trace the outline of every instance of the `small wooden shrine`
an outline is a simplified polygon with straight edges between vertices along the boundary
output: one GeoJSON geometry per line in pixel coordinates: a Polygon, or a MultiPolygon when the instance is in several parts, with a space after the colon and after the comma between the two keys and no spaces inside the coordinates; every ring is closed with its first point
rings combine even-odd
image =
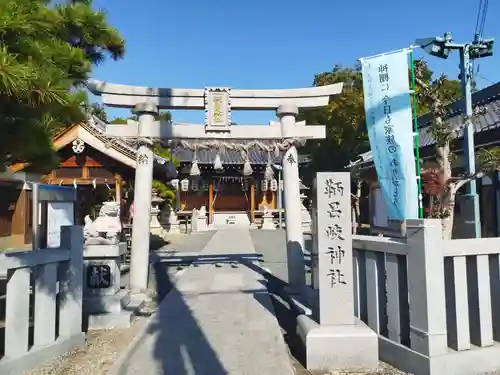
{"type": "MultiPolygon", "coordinates": [[[[122,139],[111,139],[103,134],[106,124],[93,115],[87,122],[74,125],[65,129],[54,137],[53,144],[61,161],[58,167],[42,177],[41,182],[45,184],[51,184],[65,186],[74,186],[78,191],[77,196],[78,200],[76,216],[77,223],[82,224],[84,216],[93,212],[103,201],[112,200],[120,201],[122,205],[121,211],[122,219],[126,220],[129,212],[129,207],[133,199],[132,195],[124,192],[124,184],[130,190],[133,185],[136,163],[136,148],[122,139]]],[[[169,177],[169,173],[173,173],[170,162],[155,155],[155,178],[165,180],[169,177]]],[[[19,163],[11,168],[12,172],[21,171],[27,166],[19,163]]]]}

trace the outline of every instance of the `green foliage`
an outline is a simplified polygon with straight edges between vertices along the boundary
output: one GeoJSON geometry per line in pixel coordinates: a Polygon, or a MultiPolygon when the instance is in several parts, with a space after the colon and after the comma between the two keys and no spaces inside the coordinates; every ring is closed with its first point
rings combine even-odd
{"type": "Polygon", "coordinates": [[[177,169],[180,165],[179,161],[173,156],[173,155],[170,148],[164,148],[161,142],[155,142],[153,146],[153,152],[157,155],[166,159],[170,160],[174,165],[177,169]]]}
{"type": "MultiPolygon", "coordinates": [[[[111,124],[126,124],[129,119],[131,120],[138,121],[138,116],[134,115],[133,115],[126,118],[122,117],[117,117],[110,121],[111,124]]],[[[161,112],[155,116],[155,120],[158,121],[170,121],[171,119],[171,112],[167,111],[163,111],[161,112]]]]}
{"type": "Polygon", "coordinates": [[[492,174],[500,170],[500,147],[492,147],[488,149],[485,148],[478,150],[477,154],[478,164],[478,169],[482,171],[487,174],[492,174]]]}
{"type": "Polygon", "coordinates": [[[341,82],[345,83],[343,93],[333,98],[327,107],[304,112],[301,116],[308,124],[326,124],[326,139],[319,141],[309,141],[305,147],[305,152],[310,154],[312,158],[310,165],[304,170],[304,180],[310,181],[315,172],[327,170],[341,170],[361,153],[369,148],[365,122],[362,86],[362,77],[360,67],[346,68],[339,66],[334,66],[333,70],[315,75],[314,86],[321,86],[341,82]]]}
{"type": "MultiPolygon", "coordinates": [[[[175,190],[164,182],[159,180],[153,180],[153,184],[152,186],[157,192],[160,197],[166,200],[167,203],[173,204],[176,198],[176,194],[175,190]]],[[[162,146],[161,142],[155,142],[153,146],[153,152],[157,155],[164,158],[169,160],[177,167],[179,166],[179,162],[172,154],[171,150],[162,146]]]]}
{"type": "Polygon", "coordinates": [[[162,182],[158,180],[153,180],[152,184],[152,188],[156,190],[159,197],[164,198],[167,202],[171,202],[175,201],[176,195],[176,194],[175,190],[162,182]]]}
{"type": "MultiPolygon", "coordinates": [[[[159,197],[166,199],[166,201],[171,203],[175,200],[176,196],[175,190],[170,186],[166,184],[163,181],[155,180],[153,182],[153,188],[157,190],[159,197]]],[[[179,161],[175,158],[169,148],[164,148],[160,142],[155,142],[153,146],[153,151],[155,154],[168,160],[174,164],[176,168],[180,165],[179,161]]]]}
{"type": "Polygon", "coordinates": [[[125,124],[127,123],[127,119],[125,118],[119,117],[117,117],[115,118],[108,123],[113,124],[125,124]]]}
{"type": "MultiPolygon", "coordinates": [[[[157,192],[160,197],[165,199],[168,203],[172,203],[176,198],[176,193],[174,189],[162,181],[158,180],[153,180],[153,184],[152,186],[157,192]]],[[[160,141],[156,141],[153,145],[153,152],[157,155],[166,159],[173,163],[176,168],[180,166],[179,161],[172,155],[171,149],[164,147],[160,141]]],[[[131,116],[127,118],[119,117],[114,118],[110,123],[115,124],[126,124],[128,119],[137,121],[138,120],[137,116],[131,116]]],[[[156,121],[171,121],[171,113],[168,111],[163,111],[158,114],[155,118],[156,121]]]]}
{"type": "Polygon", "coordinates": [[[0,147],[0,170],[16,162],[31,162],[32,170],[41,167],[51,169],[57,161],[51,145],[53,134],[64,127],[85,119],[85,98],[81,91],[76,89],[88,78],[93,65],[103,62],[107,53],[115,60],[124,55],[124,41],[117,31],[107,24],[105,13],[93,10],[90,1],[76,1],[50,6],[50,1],[36,0],[2,0],[0,4],[0,109],[0,124],[1,128],[0,147]]]}

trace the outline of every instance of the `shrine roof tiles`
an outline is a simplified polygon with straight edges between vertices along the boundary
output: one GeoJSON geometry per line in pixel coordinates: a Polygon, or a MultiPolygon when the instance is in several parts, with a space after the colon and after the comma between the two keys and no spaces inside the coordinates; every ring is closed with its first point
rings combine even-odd
{"type": "MultiPolygon", "coordinates": [[[[473,93],[472,97],[473,107],[477,114],[472,119],[475,134],[482,132],[492,130],[500,127],[500,82],[473,93]]],[[[446,107],[447,113],[444,119],[460,130],[457,133],[457,138],[462,138],[464,134],[463,127],[464,122],[463,109],[463,99],[450,104],[446,107]]],[[[418,118],[419,136],[420,147],[425,147],[433,145],[436,143],[430,132],[430,127],[432,119],[432,115],[428,113],[418,118]]]]}
{"type": "MultiPolygon", "coordinates": [[[[500,128],[500,82],[499,82],[476,92],[472,96],[473,108],[476,114],[472,119],[475,135],[500,128]]],[[[448,105],[446,109],[448,113],[443,118],[457,128],[456,138],[459,139],[464,136],[463,123],[464,123],[463,108],[463,100],[459,100],[448,105]]],[[[419,144],[421,149],[435,145],[436,142],[430,131],[431,122],[433,118],[431,114],[427,113],[418,118],[419,136],[419,144]]],[[[365,167],[374,162],[370,151],[360,155],[358,160],[350,164],[349,166],[359,165],[365,167]]],[[[491,139],[490,142],[496,143],[500,143],[500,139],[491,139]]],[[[476,145],[481,147],[481,144],[476,145]]]]}
{"type": "MultiPolygon", "coordinates": [[[[245,161],[240,152],[241,151],[224,149],[219,151],[220,158],[223,164],[243,164],[245,161]]],[[[268,153],[269,152],[253,147],[248,150],[248,157],[251,164],[258,165],[265,165],[268,161],[268,153]]],[[[214,149],[203,149],[196,152],[196,158],[199,164],[213,164],[218,151],[214,149]]],[[[181,163],[192,163],[194,156],[194,152],[185,148],[179,147],[174,149],[173,156],[181,163]]],[[[272,151],[269,156],[270,156],[272,164],[281,164],[281,160],[284,153],[277,157],[272,151]]],[[[243,143],[251,141],[247,141],[240,141],[243,143]]]]}

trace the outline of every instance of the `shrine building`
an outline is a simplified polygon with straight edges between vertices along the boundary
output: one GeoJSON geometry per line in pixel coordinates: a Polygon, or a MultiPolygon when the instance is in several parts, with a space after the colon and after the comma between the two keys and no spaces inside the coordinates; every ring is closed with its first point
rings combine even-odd
{"type": "MultiPolygon", "coordinates": [[[[66,128],[54,136],[53,145],[60,159],[59,166],[41,177],[40,183],[44,184],[66,186],[73,186],[77,191],[77,200],[75,214],[76,224],[83,224],[84,217],[88,214],[94,217],[103,201],[113,200],[122,202],[121,208],[122,220],[126,221],[129,211],[129,207],[133,200],[133,196],[125,192],[133,189],[133,182],[135,177],[136,159],[137,150],[133,144],[124,139],[113,138],[111,139],[104,134],[106,123],[95,116],[91,116],[87,121],[66,128]]],[[[176,172],[172,170],[173,166],[169,161],[154,154],[154,174],[156,179],[165,180],[174,177],[176,172]]],[[[10,168],[10,172],[19,172],[24,170],[29,164],[15,164],[10,168]]]]}
{"type": "MultiPolygon", "coordinates": [[[[218,150],[212,148],[194,151],[191,146],[194,142],[183,142],[183,146],[173,148],[173,155],[180,164],[178,179],[178,209],[182,212],[205,207],[208,215],[208,224],[219,225],[225,224],[230,216],[241,224],[247,225],[258,222],[266,210],[277,216],[283,206],[280,202],[280,193],[283,189],[283,183],[281,179],[281,166],[283,153],[271,153],[258,147],[249,147],[244,155],[239,151],[234,149],[218,150]],[[193,173],[193,163],[197,170],[193,173]]],[[[301,154],[298,161],[299,165],[303,165],[308,161],[301,154]]],[[[241,143],[249,145],[252,141],[241,139],[241,143]]],[[[271,144],[271,142],[262,141],[271,144]]]]}

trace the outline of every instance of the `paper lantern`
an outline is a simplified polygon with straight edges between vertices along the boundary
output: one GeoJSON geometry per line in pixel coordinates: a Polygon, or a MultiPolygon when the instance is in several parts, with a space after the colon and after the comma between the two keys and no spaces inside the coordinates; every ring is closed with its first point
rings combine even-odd
{"type": "Polygon", "coordinates": [[[268,190],[268,181],[266,180],[262,180],[260,181],[261,191],[263,191],[264,192],[268,190]]]}
{"type": "Polygon", "coordinates": [[[272,179],[270,182],[270,190],[274,192],[277,191],[278,187],[278,183],[276,179],[272,179]]]}
{"type": "Polygon", "coordinates": [[[195,180],[192,180],[191,183],[191,189],[194,193],[195,192],[199,191],[199,182],[195,180]]]}
{"type": "Polygon", "coordinates": [[[184,178],[181,182],[181,190],[185,192],[189,190],[189,180],[185,179],[184,178]]]}

